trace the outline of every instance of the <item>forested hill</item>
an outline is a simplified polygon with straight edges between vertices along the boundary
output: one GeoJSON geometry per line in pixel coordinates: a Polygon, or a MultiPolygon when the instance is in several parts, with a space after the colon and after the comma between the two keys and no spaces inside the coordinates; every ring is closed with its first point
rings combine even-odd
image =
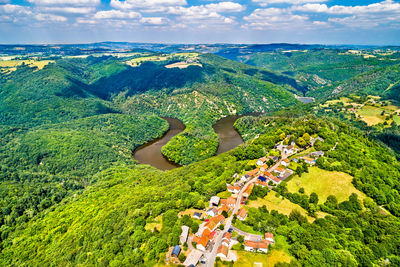
{"type": "Polygon", "coordinates": [[[110,56],[79,58],[65,58],[56,60],[40,69],[26,65],[19,66],[16,71],[1,74],[0,109],[0,123],[4,125],[13,125],[33,127],[49,123],[57,123],[90,116],[111,113],[128,113],[134,115],[144,114],[175,117],[181,119],[187,126],[186,131],[172,140],[164,149],[165,155],[175,162],[186,164],[215,155],[218,143],[218,138],[211,126],[217,119],[230,114],[242,114],[252,112],[269,112],[298,102],[291,92],[300,93],[304,88],[299,86],[295,80],[287,76],[259,69],[210,54],[201,55],[196,53],[177,54],[135,53],[131,56],[122,58],[110,56]],[[181,146],[188,147],[185,151],[180,151],[181,146]]]}

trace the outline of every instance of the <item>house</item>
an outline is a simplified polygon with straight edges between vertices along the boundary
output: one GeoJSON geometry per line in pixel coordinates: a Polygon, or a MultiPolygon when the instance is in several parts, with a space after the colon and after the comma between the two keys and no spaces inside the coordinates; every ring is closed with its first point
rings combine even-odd
{"type": "Polygon", "coordinates": [[[264,165],[259,168],[261,172],[263,172],[267,170],[268,170],[269,166],[268,168],[268,165],[264,165]]]}
{"type": "Polygon", "coordinates": [[[267,160],[267,158],[265,157],[263,157],[259,159],[258,160],[256,163],[256,165],[260,166],[264,165],[267,160]]]}
{"type": "Polygon", "coordinates": [[[201,219],[202,215],[202,214],[198,212],[194,212],[193,216],[192,217],[196,219],[201,219]]]}
{"type": "Polygon", "coordinates": [[[218,248],[217,253],[217,257],[223,258],[227,258],[228,256],[229,249],[228,247],[224,245],[220,245],[218,248]]]}
{"type": "Polygon", "coordinates": [[[316,161],[315,159],[307,156],[303,156],[302,159],[303,159],[305,163],[312,165],[314,165],[316,161]]]}
{"type": "Polygon", "coordinates": [[[211,208],[206,211],[207,215],[213,217],[217,215],[218,214],[218,210],[214,207],[212,208],[211,208]]]}
{"type": "Polygon", "coordinates": [[[293,170],[289,169],[286,169],[284,173],[283,174],[279,176],[279,179],[283,181],[285,180],[293,174],[293,170]]]}
{"type": "Polygon", "coordinates": [[[315,151],[317,152],[312,152],[311,155],[312,156],[316,158],[319,158],[320,156],[324,156],[324,152],[322,151],[315,151]]]}
{"type": "Polygon", "coordinates": [[[237,218],[242,221],[244,221],[246,219],[247,215],[247,210],[244,208],[243,208],[239,210],[237,214],[237,218]]]}
{"type": "Polygon", "coordinates": [[[268,186],[268,183],[267,182],[263,182],[259,180],[258,180],[254,183],[259,186],[264,187],[268,186]]]}
{"type": "Polygon", "coordinates": [[[274,171],[280,174],[283,174],[285,171],[285,169],[278,167],[276,167],[274,171]]]}
{"type": "Polygon", "coordinates": [[[173,249],[171,253],[171,257],[172,256],[178,257],[181,251],[181,247],[178,245],[176,245],[173,249]]]}
{"type": "Polygon", "coordinates": [[[254,185],[255,184],[250,184],[250,186],[249,184],[245,190],[244,189],[243,195],[242,193],[244,199],[247,200],[247,199],[250,195],[253,189],[254,185]]]}
{"type": "Polygon", "coordinates": [[[222,215],[217,215],[209,220],[204,226],[205,228],[210,230],[211,232],[213,231],[224,221],[225,217],[222,215]]]}
{"type": "Polygon", "coordinates": [[[262,182],[266,182],[267,180],[267,178],[262,176],[260,176],[259,175],[258,180],[262,182]]]}
{"type": "Polygon", "coordinates": [[[221,244],[226,246],[229,247],[231,238],[231,233],[227,232],[225,234],[224,232],[223,238],[221,244]]]}
{"type": "Polygon", "coordinates": [[[217,207],[219,205],[220,199],[218,196],[212,196],[210,199],[210,201],[209,206],[212,207],[217,207]]]}
{"type": "Polygon", "coordinates": [[[285,154],[289,155],[294,153],[294,146],[292,145],[288,145],[290,146],[286,146],[283,150],[285,154]]]}
{"type": "Polygon", "coordinates": [[[252,177],[256,175],[259,171],[259,169],[257,168],[247,173],[250,177],[252,177]]]}
{"type": "Polygon", "coordinates": [[[269,241],[265,240],[260,241],[256,242],[248,240],[246,240],[245,243],[245,249],[246,251],[257,252],[262,252],[267,253],[268,251],[268,246],[270,243],[269,241]]]}
{"type": "Polygon", "coordinates": [[[282,180],[281,180],[278,178],[274,176],[270,176],[269,179],[271,181],[276,185],[280,184],[282,180]]]}
{"type": "Polygon", "coordinates": [[[286,166],[284,167],[288,167],[290,163],[290,161],[286,158],[281,161],[281,165],[286,166]]]}
{"type": "Polygon", "coordinates": [[[202,232],[201,236],[196,238],[197,239],[193,238],[193,241],[197,243],[196,248],[200,250],[205,251],[208,244],[210,240],[210,236],[212,232],[207,228],[205,228],[202,232]]]}
{"type": "Polygon", "coordinates": [[[189,227],[184,225],[182,227],[181,226],[182,232],[180,236],[180,243],[183,244],[187,241],[188,236],[189,232],[189,227]]]}
{"type": "Polygon", "coordinates": [[[235,194],[239,193],[239,190],[240,192],[241,187],[237,185],[233,186],[229,184],[227,184],[227,191],[231,192],[231,193],[235,194]]]}
{"type": "Polygon", "coordinates": [[[218,214],[222,214],[223,212],[224,211],[228,213],[230,209],[228,205],[220,205],[222,206],[218,208],[218,214]]]}
{"type": "Polygon", "coordinates": [[[269,156],[267,157],[275,162],[278,161],[279,157],[277,156],[269,156]]]}
{"type": "Polygon", "coordinates": [[[203,254],[203,252],[193,249],[187,257],[183,264],[185,266],[196,266],[203,254]]]}
{"type": "Polygon", "coordinates": [[[271,233],[265,233],[265,240],[269,241],[270,243],[274,243],[274,235],[271,233]]]}
{"type": "Polygon", "coordinates": [[[228,197],[227,199],[221,199],[221,205],[227,205],[229,207],[234,207],[236,203],[236,199],[232,197],[228,197]]]}

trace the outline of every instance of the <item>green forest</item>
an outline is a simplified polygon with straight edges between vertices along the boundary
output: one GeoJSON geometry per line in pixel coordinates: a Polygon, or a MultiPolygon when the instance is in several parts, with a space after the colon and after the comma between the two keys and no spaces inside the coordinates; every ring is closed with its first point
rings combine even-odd
{"type": "MultiPolygon", "coordinates": [[[[289,191],[290,178],[271,190],[256,187],[249,199],[255,201],[272,194],[302,208],[307,216],[295,210],[286,215],[265,206],[248,208],[248,217],[240,225],[260,234],[271,232],[280,240],[284,240],[292,261],[274,266],[400,266],[400,127],[395,120],[398,115],[399,66],[397,62],[398,53],[385,54],[366,50],[360,54],[341,49],[312,49],[304,51],[257,52],[238,56],[235,61],[212,54],[199,54],[190,58],[176,54],[168,55],[147,51],[124,57],[106,55],[81,58],[54,57],[54,61],[41,69],[23,64],[14,71],[0,74],[0,266],[146,266],[163,265],[169,248],[178,244],[182,225],[190,226],[190,233],[195,233],[203,221],[179,214],[192,208],[202,210],[208,207],[210,197],[226,191],[227,184],[233,183],[236,176],[256,168],[257,159],[266,156],[281,140],[292,141],[297,147],[307,149],[309,137],[321,137],[324,141],[315,143],[314,148],[324,152],[324,156],[317,159],[314,168],[344,173],[352,177],[352,186],[363,194],[363,199],[354,193],[342,201],[331,194],[324,202],[319,194],[302,189],[297,192],[289,191]],[[136,162],[132,153],[140,146],[163,136],[170,128],[163,116],[180,119],[186,128],[160,149],[164,157],[182,166],[167,172],[136,162]],[[213,128],[216,121],[228,115],[243,115],[233,125],[245,143],[225,153],[215,156],[220,138],[213,128]],[[385,122],[372,125],[366,123],[354,108],[384,108],[390,105],[392,114],[378,114],[385,122]],[[315,97],[315,102],[303,105],[294,95],[315,97]],[[183,68],[168,68],[167,65],[189,60],[193,63],[183,68]],[[365,104],[378,96],[380,103],[365,104]],[[137,60],[137,66],[127,64],[132,60],[137,60]],[[147,60],[151,56],[159,59],[147,60]]],[[[296,164],[295,174],[300,176],[310,171],[306,164],[296,164]]]]}

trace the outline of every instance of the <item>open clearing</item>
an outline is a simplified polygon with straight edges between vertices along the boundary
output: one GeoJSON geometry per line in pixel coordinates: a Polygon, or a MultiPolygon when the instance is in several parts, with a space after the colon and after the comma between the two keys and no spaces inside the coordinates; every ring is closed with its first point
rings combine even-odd
{"type": "MultiPolygon", "coordinates": [[[[237,260],[233,266],[254,266],[273,267],[276,263],[280,262],[284,262],[289,263],[293,258],[288,252],[288,245],[284,237],[280,236],[276,236],[276,244],[269,250],[268,254],[255,253],[242,250],[234,250],[237,256],[237,260]],[[262,264],[256,264],[260,262],[262,264]]],[[[218,261],[216,266],[228,266],[230,265],[223,262],[218,261]]]]}
{"type": "Polygon", "coordinates": [[[32,67],[35,66],[39,69],[43,69],[46,65],[50,63],[54,63],[56,61],[50,60],[37,60],[39,61],[33,60],[7,60],[5,61],[0,61],[0,68],[4,68],[8,71],[10,72],[15,71],[17,66],[19,66],[23,64],[28,65],[32,67]]]}
{"type": "Polygon", "coordinates": [[[335,195],[339,202],[345,201],[352,193],[356,193],[360,199],[364,199],[365,195],[354,187],[352,183],[353,178],[351,175],[341,172],[335,172],[323,170],[317,167],[309,168],[309,173],[305,173],[300,177],[296,175],[287,183],[288,190],[293,193],[298,191],[300,188],[304,188],[306,194],[309,195],[313,192],[317,193],[319,199],[319,203],[324,203],[329,195],[335,195]]]}
{"type": "MultiPolygon", "coordinates": [[[[285,215],[289,216],[290,214],[293,210],[297,210],[304,216],[306,216],[309,222],[312,222],[316,219],[307,215],[307,211],[305,210],[300,206],[296,204],[291,202],[287,199],[279,197],[276,197],[276,193],[274,192],[270,192],[266,197],[262,199],[258,199],[253,201],[249,201],[248,207],[252,207],[256,208],[261,207],[265,205],[269,211],[275,210],[285,215]]],[[[322,213],[317,213],[318,217],[322,217],[325,215],[322,213]]],[[[240,228],[242,230],[246,230],[241,228],[240,228]]]]}
{"type": "Polygon", "coordinates": [[[198,66],[202,67],[202,64],[198,63],[188,63],[184,61],[180,62],[178,62],[164,66],[167,68],[181,68],[179,69],[187,68],[189,66],[198,66]]]}

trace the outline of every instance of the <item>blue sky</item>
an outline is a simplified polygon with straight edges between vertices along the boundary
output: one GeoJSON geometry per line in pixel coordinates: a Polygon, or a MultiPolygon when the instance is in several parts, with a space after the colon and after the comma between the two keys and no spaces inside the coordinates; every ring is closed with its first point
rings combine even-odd
{"type": "Polygon", "coordinates": [[[350,0],[186,0],[0,0],[0,43],[81,43],[105,41],[159,42],[168,43],[274,43],[278,42],[336,44],[385,44],[400,45],[400,0],[364,0],[360,1],[350,0]]]}

